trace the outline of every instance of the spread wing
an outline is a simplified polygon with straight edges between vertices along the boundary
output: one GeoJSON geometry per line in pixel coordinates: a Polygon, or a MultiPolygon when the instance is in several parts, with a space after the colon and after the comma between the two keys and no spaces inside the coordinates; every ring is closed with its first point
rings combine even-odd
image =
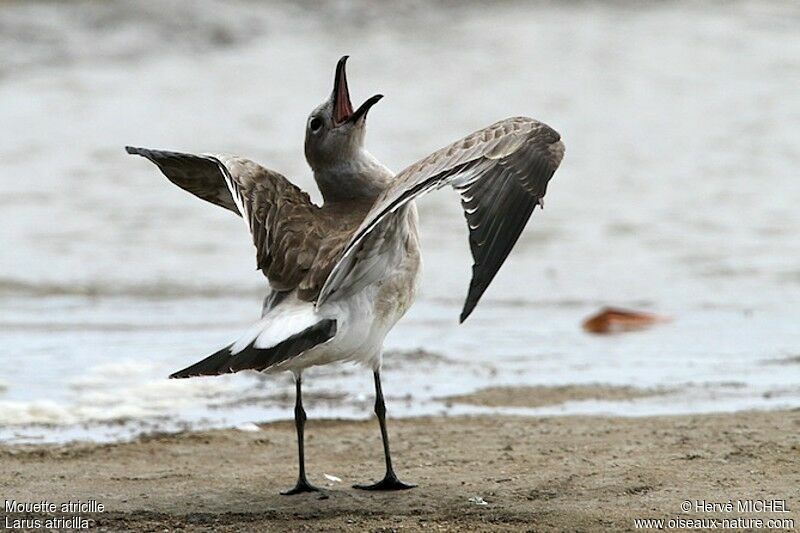
{"type": "Polygon", "coordinates": [[[459,192],[469,228],[469,242],[474,262],[469,290],[460,318],[461,323],[468,317],[491,282],[516,242],[536,206],[541,205],[548,183],[564,156],[564,145],[558,133],[547,125],[529,118],[519,117],[504,120],[476,132],[436,152],[401,171],[386,191],[381,195],[343,251],[341,258],[331,271],[318,297],[318,305],[331,295],[347,286],[351,273],[359,270],[359,257],[365,255],[363,248],[372,233],[381,229],[384,221],[410,201],[427,192],[450,185],[459,192]]]}
{"type": "Polygon", "coordinates": [[[197,196],[241,215],[247,224],[256,247],[257,267],[268,279],[271,287],[277,291],[288,291],[302,285],[311,269],[325,231],[319,207],[312,203],[308,195],[281,175],[246,159],[227,155],[198,155],[125,147],[128,153],[143,156],[156,164],[170,181],[197,196]]]}
{"type": "Polygon", "coordinates": [[[133,147],[126,147],[126,151],[130,154],[143,156],[153,162],[172,183],[198,197],[204,200],[234,212],[240,214],[238,209],[218,167],[219,163],[212,158],[176,152],[152,150],[133,147]]]}

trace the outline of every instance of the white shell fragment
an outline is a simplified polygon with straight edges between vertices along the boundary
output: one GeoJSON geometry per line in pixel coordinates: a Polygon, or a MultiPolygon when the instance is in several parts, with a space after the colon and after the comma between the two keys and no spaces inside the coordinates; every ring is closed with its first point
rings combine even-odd
{"type": "Polygon", "coordinates": [[[246,432],[256,432],[260,431],[260,428],[255,424],[251,422],[247,422],[239,425],[235,427],[236,430],[246,432]]]}
{"type": "Polygon", "coordinates": [[[474,496],[469,498],[469,502],[478,505],[482,506],[486,506],[489,504],[482,497],[478,496],[474,496]]]}

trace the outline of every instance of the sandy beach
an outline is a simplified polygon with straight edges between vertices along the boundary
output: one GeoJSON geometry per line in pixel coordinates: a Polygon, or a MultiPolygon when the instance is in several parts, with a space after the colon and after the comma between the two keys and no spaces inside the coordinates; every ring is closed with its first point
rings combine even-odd
{"type": "MultiPolygon", "coordinates": [[[[494,387],[567,387],[501,401],[507,414],[648,416],[800,408],[800,272],[798,268],[800,127],[796,77],[800,69],[800,3],[757,0],[738,2],[431,2],[392,3],[354,0],[328,3],[77,0],[70,2],[0,2],[0,80],[1,122],[0,247],[7,252],[0,268],[0,341],[10,360],[0,373],[0,443],[127,440],[141,432],[215,429],[289,418],[295,390],[288,374],[266,379],[253,374],[176,382],[165,377],[238,338],[260,315],[266,280],[255,268],[253,243],[239,218],[179,190],[148,163],[125,153],[126,144],[181,151],[237,153],[282,174],[321,201],[302,149],[309,112],[330,94],[335,62],[350,53],[351,92],[358,103],[378,92],[387,96],[371,111],[366,148],[395,172],[460,137],[506,117],[524,115],[549,123],[563,135],[568,154],[547,192],[547,208],[536,212],[472,318],[462,326],[457,320],[470,280],[472,262],[463,211],[453,190],[427,194],[418,202],[424,269],[416,303],[386,339],[384,384],[393,417],[481,415],[487,410],[465,401],[450,409],[438,399],[485,391],[485,405],[498,405],[494,387]],[[673,318],[648,330],[617,336],[590,335],[581,324],[607,306],[673,318]],[[599,405],[568,389],[588,382],[655,391],[628,401],[623,388],[599,405]]],[[[306,373],[308,408],[319,418],[362,418],[369,413],[374,389],[369,371],[346,366],[315,369],[306,373]]]]}
{"type": "MultiPolygon", "coordinates": [[[[399,474],[420,486],[414,490],[398,493],[366,493],[350,488],[351,483],[368,481],[382,474],[382,459],[377,425],[372,421],[310,420],[307,427],[307,455],[311,481],[326,489],[324,493],[286,497],[277,493],[294,483],[296,454],[293,423],[279,422],[260,425],[258,431],[223,430],[150,436],[129,443],[0,447],[0,469],[6,474],[0,482],[4,499],[19,502],[80,502],[103,506],[103,513],[76,513],[100,530],[320,531],[350,528],[363,531],[436,530],[459,531],[492,530],[569,531],[631,530],[638,518],[685,519],[800,519],[796,511],[800,498],[800,410],[707,415],[634,418],[574,417],[429,417],[392,420],[390,427],[399,474]],[[736,512],[737,503],[753,500],[783,500],[787,512],[736,512]],[[709,512],[694,506],[732,501],[734,512],[709,512]],[[680,505],[690,500],[692,511],[683,513],[680,505]]],[[[5,513],[3,520],[44,520],[64,513],[5,513]]]]}

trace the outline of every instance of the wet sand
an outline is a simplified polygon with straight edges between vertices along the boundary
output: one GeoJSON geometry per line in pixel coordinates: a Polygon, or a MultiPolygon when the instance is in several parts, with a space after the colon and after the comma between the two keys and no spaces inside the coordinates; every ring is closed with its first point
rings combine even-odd
{"type": "MultiPolygon", "coordinates": [[[[293,423],[281,422],[262,425],[259,431],[226,430],[147,437],[130,443],[0,448],[2,497],[20,502],[94,500],[105,505],[104,513],[81,516],[94,519],[101,530],[319,531],[349,528],[362,531],[429,530],[467,531],[486,530],[587,531],[633,529],[635,518],[734,518],[738,513],[680,512],[683,500],[714,502],[752,498],[785,500],[790,513],[743,515],[800,519],[800,410],[707,415],[639,418],[565,417],[528,418],[495,416],[409,418],[389,422],[396,466],[401,478],[420,485],[414,490],[397,493],[366,493],[350,488],[351,483],[368,481],[383,473],[380,439],[376,421],[309,420],[307,428],[307,459],[311,481],[325,488],[325,493],[287,497],[277,494],[294,483],[296,454],[293,423]],[[341,478],[341,482],[326,479],[325,474],[341,478]]],[[[6,513],[2,520],[34,518],[32,514],[6,513]]]]}
{"type": "Polygon", "coordinates": [[[561,404],[568,401],[602,400],[611,401],[622,401],[667,394],[671,391],[664,389],[645,389],[627,386],[618,386],[599,384],[588,384],[588,385],[488,387],[470,394],[449,396],[441,399],[450,404],[459,404],[478,405],[488,407],[510,407],[533,408],[561,404]]]}

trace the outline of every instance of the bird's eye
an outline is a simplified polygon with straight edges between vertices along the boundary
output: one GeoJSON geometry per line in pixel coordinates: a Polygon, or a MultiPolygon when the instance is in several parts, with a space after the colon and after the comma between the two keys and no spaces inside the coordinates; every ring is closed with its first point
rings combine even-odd
{"type": "Polygon", "coordinates": [[[313,118],[312,118],[309,124],[310,129],[314,132],[318,131],[322,126],[322,121],[319,117],[315,117],[313,118]]]}

